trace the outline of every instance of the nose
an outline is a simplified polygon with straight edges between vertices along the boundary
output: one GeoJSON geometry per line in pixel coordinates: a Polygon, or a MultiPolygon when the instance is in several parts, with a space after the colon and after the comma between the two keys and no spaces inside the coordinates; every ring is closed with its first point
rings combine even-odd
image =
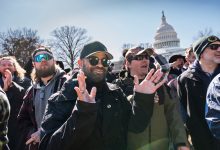
{"type": "Polygon", "coordinates": [[[100,67],[104,67],[102,64],[101,59],[99,59],[97,66],[100,67]]]}

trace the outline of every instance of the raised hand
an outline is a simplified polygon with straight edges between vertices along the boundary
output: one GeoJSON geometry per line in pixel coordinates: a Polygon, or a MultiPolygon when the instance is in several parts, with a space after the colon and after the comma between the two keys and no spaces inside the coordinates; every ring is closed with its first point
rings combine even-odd
{"type": "Polygon", "coordinates": [[[78,96],[78,100],[90,103],[95,103],[96,101],[95,102],[96,91],[96,87],[93,87],[90,93],[90,95],[88,92],[86,88],[86,84],[85,81],[86,77],[83,72],[83,71],[80,70],[78,74],[77,73],[77,78],[79,85],[79,87],[74,87],[75,90],[78,96]]]}
{"type": "Polygon", "coordinates": [[[3,80],[4,84],[3,90],[6,91],[7,91],[10,86],[11,86],[12,82],[12,74],[7,68],[4,72],[3,80]]]}
{"type": "Polygon", "coordinates": [[[162,78],[163,74],[164,73],[159,70],[157,70],[154,74],[154,69],[151,69],[150,71],[142,82],[139,85],[139,80],[137,76],[134,76],[134,91],[141,93],[150,94],[152,94],[156,92],[156,90],[166,82],[166,79],[163,79],[161,82],[160,79],[162,78]]]}

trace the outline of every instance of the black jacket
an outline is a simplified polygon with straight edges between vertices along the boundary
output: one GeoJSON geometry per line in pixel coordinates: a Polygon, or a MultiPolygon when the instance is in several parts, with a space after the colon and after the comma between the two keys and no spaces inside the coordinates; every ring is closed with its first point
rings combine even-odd
{"type": "Polygon", "coordinates": [[[197,60],[194,64],[194,66],[190,68],[181,74],[178,78],[178,83],[177,90],[181,105],[182,105],[185,112],[187,112],[187,116],[185,116],[184,120],[186,121],[186,125],[190,133],[194,147],[199,150],[215,150],[218,145],[212,135],[205,120],[205,108],[206,94],[208,86],[211,81],[220,71],[220,67],[218,67],[212,75],[208,75],[203,71],[202,70],[197,60]]]}
{"type": "MultiPolygon", "coordinates": [[[[128,130],[137,133],[143,131],[146,127],[152,115],[153,109],[146,109],[146,106],[152,106],[147,108],[153,108],[153,103],[154,94],[149,95],[138,93],[134,93],[134,103],[131,105],[121,90],[116,85],[107,83],[97,86],[96,103],[87,103],[80,101],[76,102],[77,96],[74,87],[78,85],[77,81],[71,79],[64,85],[62,91],[52,96],[48,102],[48,107],[46,111],[44,119],[42,123],[42,130],[41,134],[43,137],[40,144],[40,150],[45,149],[49,150],[58,149],[67,150],[71,149],[78,150],[126,150],[127,144],[127,134],[128,130]]],[[[93,84],[86,80],[87,85],[87,89],[90,93],[93,84]]]]}

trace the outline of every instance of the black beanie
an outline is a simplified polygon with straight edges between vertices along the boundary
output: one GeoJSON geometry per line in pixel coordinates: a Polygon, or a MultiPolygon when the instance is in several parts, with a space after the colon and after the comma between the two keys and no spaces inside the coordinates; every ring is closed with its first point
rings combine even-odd
{"type": "Polygon", "coordinates": [[[196,57],[196,59],[198,59],[199,61],[200,57],[200,56],[205,49],[206,48],[212,43],[218,41],[220,41],[220,39],[217,37],[213,35],[211,36],[205,36],[201,38],[194,43],[193,44],[193,51],[196,57]]]}

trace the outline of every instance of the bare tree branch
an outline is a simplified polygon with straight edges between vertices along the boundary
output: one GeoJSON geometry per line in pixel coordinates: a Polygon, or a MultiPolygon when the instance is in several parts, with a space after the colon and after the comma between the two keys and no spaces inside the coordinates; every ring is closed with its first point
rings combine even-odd
{"type": "Polygon", "coordinates": [[[79,53],[84,45],[89,41],[90,41],[90,37],[86,36],[87,32],[85,29],[74,27],[76,26],[63,26],[61,27],[56,29],[52,31],[52,32],[53,39],[50,40],[50,45],[56,49],[56,51],[55,52],[59,59],[64,62],[72,69],[74,68],[76,58],[79,56],[79,53]]]}

